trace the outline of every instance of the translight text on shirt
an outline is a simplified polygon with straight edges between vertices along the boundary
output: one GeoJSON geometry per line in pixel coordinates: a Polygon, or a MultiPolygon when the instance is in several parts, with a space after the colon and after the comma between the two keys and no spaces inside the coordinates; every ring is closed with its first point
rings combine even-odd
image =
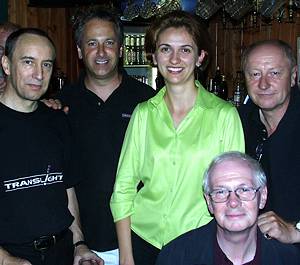
{"type": "Polygon", "coordinates": [[[62,172],[56,172],[54,173],[44,174],[25,177],[14,179],[12,180],[4,181],[5,192],[9,192],[19,190],[36,187],[38,186],[45,185],[50,185],[63,182],[63,176],[62,172]]]}

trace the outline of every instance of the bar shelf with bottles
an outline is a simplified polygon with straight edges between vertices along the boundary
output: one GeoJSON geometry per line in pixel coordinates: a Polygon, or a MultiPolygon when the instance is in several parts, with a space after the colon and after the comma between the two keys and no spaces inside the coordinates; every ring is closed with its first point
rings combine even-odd
{"type": "Polygon", "coordinates": [[[123,65],[126,70],[128,74],[140,81],[149,85],[156,89],[156,85],[155,80],[157,76],[157,68],[148,63],[144,46],[145,42],[145,33],[133,32],[128,32],[124,34],[123,51],[123,65]]]}
{"type": "Polygon", "coordinates": [[[220,68],[219,66],[218,66],[215,73],[215,76],[209,80],[208,90],[212,93],[225,100],[230,101],[234,106],[238,107],[243,104],[244,100],[246,96],[246,92],[242,76],[242,72],[241,71],[237,71],[233,81],[233,97],[229,99],[228,90],[228,89],[225,75],[221,73],[220,68]]]}

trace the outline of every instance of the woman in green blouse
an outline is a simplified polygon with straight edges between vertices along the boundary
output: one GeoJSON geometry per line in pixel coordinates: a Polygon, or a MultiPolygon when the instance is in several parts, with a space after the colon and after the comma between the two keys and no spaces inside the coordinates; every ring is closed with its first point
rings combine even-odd
{"type": "Polygon", "coordinates": [[[233,106],[205,90],[201,84],[195,80],[194,69],[204,63],[207,53],[204,44],[207,37],[196,19],[191,15],[182,11],[174,11],[155,21],[150,30],[154,39],[155,47],[153,59],[165,81],[165,85],[156,96],[136,107],[127,130],[120,157],[115,186],[111,201],[111,209],[116,224],[119,243],[121,265],[153,265],[162,246],[183,233],[208,223],[212,218],[207,209],[202,190],[202,177],[211,160],[220,153],[231,150],[244,151],[244,139],[241,125],[237,111],[233,106]],[[137,187],[141,181],[144,186],[137,192],[137,187]]]}

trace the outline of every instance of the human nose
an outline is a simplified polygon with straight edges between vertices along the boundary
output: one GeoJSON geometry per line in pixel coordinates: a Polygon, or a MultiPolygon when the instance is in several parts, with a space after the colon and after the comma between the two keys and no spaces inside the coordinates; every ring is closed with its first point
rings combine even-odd
{"type": "Polygon", "coordinates": [[[270,84],[267,76],[265,75],[261,75],[261,77],[259,81],[259,85],[258,83],[260,89],[266,89],[270,87],[270,84]]]}
{"type": "Polygon", "coordinates": [[[97,47],[97,54],[101,56],[102,55],[106,52],[105,51],[104,44],[100,44],[100,42],[97,47]]]}
{"type": "Polygon", "coordinates": [[[180,57],[177,51],[173,51],[171,54],[170,61],[172,64],[178,64],[180,61],[180,57]]]}
{"type": "Polygon", "coordinates": [[[238,207],[241,203],[241,201],[234,191],[233,191],[229,193],[229,197],[228,198],[227,203],[230,208],[234,208],[238,207]]]}
{"type": "Polygon", "coordinates": [[[36,65],[34,69],[33,76],[34,78],[38,80],[42,80],[43,78],[43,70],[42,66],[38,65],[36,65]]]}

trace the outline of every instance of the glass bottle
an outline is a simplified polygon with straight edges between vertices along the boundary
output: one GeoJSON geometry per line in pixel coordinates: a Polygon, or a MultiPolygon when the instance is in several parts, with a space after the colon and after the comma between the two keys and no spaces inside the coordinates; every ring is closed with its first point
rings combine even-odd
{"type": "Polygon", "coordinates": [[[239,107],[243,103],[245,96],[245,91],[243,82],[242,77],[242,72],[237,70],[235,80],[234,82],[235,88],[233,96],[233,102],[235,106],[239,107]]]}
{"type": "Polygon", "coordinates": [[[225,75],[221,75],[221,81],[219,87],[219,94],[218,92],[219,97],[220,97],[225,100],[229,99],[228,98],[228,89],[225,75]]]}

